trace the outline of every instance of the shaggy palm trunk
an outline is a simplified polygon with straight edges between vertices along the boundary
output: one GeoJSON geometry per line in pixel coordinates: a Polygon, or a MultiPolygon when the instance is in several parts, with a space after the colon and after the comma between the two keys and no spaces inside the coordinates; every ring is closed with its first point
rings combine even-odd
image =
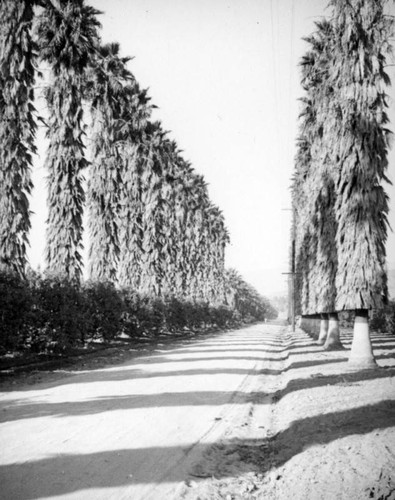
{"type": "Polygon", "coordinates": [[[143,213],[142,221],[143,231],[141,267],[141,272],[140,291],[145,294],[158,297],[162,296],[163,290],[163,284],[165,265],[164,251],[165,243],[165,236],[163,187],[163,172],[159,157],[160,153],[155,143],[150,149],[148,157],[142,177],[143,187],[142,197],[143,213]]]}
{"type": "Polygon", "coordinates": [[[337,313],[330,313],[329,316],[328,332],[324,347],[327,351],[328,350],[342,349],[343,347],[341,343],[340,336],[339,319],[337,313]]]}
{"type": "Polygon", "coordinates": [[[46,164],[49,173],[48,178],[48,207],[46,260],[49,271],[58,275],[62,275],[73,281],[79,282],[82,272],[82,217],[85,198],[83,187],[83,170],[88,165],[84,157],[82,112],[79,84],[72,81],[65,75],[55,80],[53,91],[48,94],[48,104],[50,111],[48,138],[50,142],[46,164]],[[64,100],[64,95],[69,95],[68,99],[64,100]]]}
{"type": "Polygon", "coordinates": [[[386,179],[388,143],[385,85],[390,81],[385,72],[386,54],[390,52],[389,39],[392,35],[393,19],[384,15],[385,0],[368,1],[364,0],[332,0],[335,37],[334,52],[337,64],[333,66],[334,101],[341,110],[334,128],[333,147],[337,161],[336,168],[338,172],[336,206],[338,225],[336,241],[338,249],[338,269],[336,283],[337,295],[336,310],[357,310],[351,359],[366,359],[367,366],[372,363],[366,310],[383,306],[387,292],[385,243],[387,238],[388,199],[383,186],[386,179]]]}
{"type": "MultiPolygon", "coordinates": [[[[115,97],[109,95],[107,103],[99,102],[93,109],[92,115],[93,133],[92,162],[88,184],[87,198],[88,202],[88,228],[90,237],[89,252],[89,275],[91,280],[115,281],[119,256],[119,237],[118,233],[119,195],[121,181],[120,170],[121,161],[115,146],[114,133],[114,114],[109,105],[115,97]],[[111,109],[106,109],[106,104],[111,109]]],[[[99,86],[98,91],[105,95],[103,88],[99,86]]]]}
{"type": "Polygon", "coordinates": [[[51,71],[49,86],[45,91],[49,110],[48,133],[49,145],[45,165],[48,171],[48,207],[46,260],[49,271],[78,283],[82,274],[82,235],[83,231],[82,220],[85,197],[83,186],[83,172],[88,164],[85,155],[83,109],[83,94],[86,71],[93,59],[98,40],[96,10],[86,5],[84,0],[62,0],[55,2],[47,2],[38,22],[38,39],[41,59],[50,65],[51,71]]]}
{"type": "Polygon", "coordinates": [[[354,322],[354,326],[353,337],[350,356],[349,359],[349,363],[359,368],[365,369],[376,368],[377,366],[374,357],[370,337],[369,331],[368,310],[356,310],[354,322]]]}
{"type": "MultiPolygon", "coordinates": [[[[118,215],[119,207],[120,166],[120,160],[117,156],[115,147],[110,145],[107,150],[96,155],[91,167],[88,186],[88,210],[89,214],[88,225],[90,235],[89,258],[89,275],[92,280],[110,281],[115,282],[119,255],[118,215]]],[[[100,119],[100,113],[96,112],[94,117],[98,122],[100,119]]],[[[100,133],[94,138],[97,142],[100,137],[100,133]]],[[[100,120],[104,122],[104,116],[100,120]]]]}
{"type": "MultiPolygon", "coordinates": [[[[132,232],[136,226],[129,216],[131,211],[136,213],[134,219],[138,218],[139,183],[136,179],[136,155],[139,132],[144,125],[150,112],[144,95],[126,66],[130,58],[119,58],[120,47],[117,43],[101,46],[96,65],[91,73],[92,87],[90,92],[92,115],[92,163],[90,181],[88,188],[88,200],[90,240],[89,256],[90,260],[90,276],[94,279],[116,281],[120,257],[120,236],[122,232],[123,244],[134,237],[125,230],[125,225],[132,224],[132,232]]],[[[134,257],[125,259],[125,249],[122,253],[122,266],[136,260],[134,257]]],[[[133,251],[136,247],[128,244],[126,252],[133,251]]],[[[125,282],[125,273],[123,269],[119,274],[125,282]]],[[[134,274],[126,280],[135,283],[134,274]]]]}
{"type": "Polygon", "coordinates": [[[325,142],[327,138],[324,132],[329,98],[331,90],[328,84],[328,70],[330,66],[330,42],[332,31],[330,23],[324,20],[316,23],[317,31],[305,40],[310,43],[310,49],[302,59],[300,64],[302,68],[302,85],[306,92],[306,97],[302,99],[303,107],[300,116],[300,131],[297,154],[295,160],[295,175],[293,181],[293,191],[294,225],[292,238],[295,242],[295,249],[298,298],[297,308],[303,314],[312,315],[316,313],[331,310],[334,295],[333,288],[335,266],[333,264],[333,234],[331,220],[333,201],[332,190],[329,186],[331,181],[329,154],[325,142]]]}
{"type": "Polygon", "coordinates": [[[125,287],[129,287],[137,291],[140,287],[143,232],[142,227],[142,221],[143,211],[142,202],[141,161],[137,146],[128,145],[124,148],[123,155],[122,189],[120,195],[120,211],[119,215],[120,225],[119,231],[120,251],[118,271],[118,281],[121,286],[125,287]]]}
{"type": "Polygon", "coordinates": [[[36,128],[33,103],[34,95],[33,87],[35,78],[33,64],[36,57],[31,37],[33,13],[33,2],[28,0],[1,0],[0,5],[0,269],[13,270],[23,277],[27,263],[26,250],[28,242],[28,232],[31,226],[28,196],[32,188],[31,175],[32,154],[36,151],[34,143],[36,128]]]}

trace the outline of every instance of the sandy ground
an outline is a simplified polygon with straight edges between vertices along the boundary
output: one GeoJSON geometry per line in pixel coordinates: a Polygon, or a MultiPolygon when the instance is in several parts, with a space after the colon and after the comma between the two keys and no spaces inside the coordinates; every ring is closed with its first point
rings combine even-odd
{"type": "MultiPolygon", "coordinates": [[[[167,347],[117,365],[96,369],[40,374],[40,383],[35,376],[2,383],[0,398],[0,498],[9,500],[49,498],[70,499],[229,499],[330,499],[395,498],[395,337],[374,334],[375,351],[381,369],[364,372],[351,371],[347,364],[347,350],[326,353],[301,331],[291,335],[284,327],[263,324],[202,339],[172,348],[167,347]]],[[[344,347],[349,348],[350,336],[344,335],[344,347]]]]}

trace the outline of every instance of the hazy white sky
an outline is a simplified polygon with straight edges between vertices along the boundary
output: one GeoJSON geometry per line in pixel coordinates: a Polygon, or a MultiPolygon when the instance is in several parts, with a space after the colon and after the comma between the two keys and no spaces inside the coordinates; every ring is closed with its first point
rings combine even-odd
{"type": "MultiPolygon", "coordinates": [[[[314,30],[314,21],[325,15],[327,0],[90,0],[90,4],[104,12],[101,17],[103,42],[120,42],[123,56],[134,56],[129,66],[142,87],[148,87],[153,103],[160,107],[154,115],[171,134],[197,171],[205,176],[212,200],[223,210],[231,236],[231,244],[227,251],[227,266],[235,268],[262,293],[269,295],[286,289],[286,279],[281,273],[287,271],[291,212],[284,210],[290,207],[290,179],[292,175],[299,105],[297,100],[303,93],[300,87],[298,62],[307,48],[301,38],[314,30]]],[[[45,193],[43,186],[42,156],[37,163],[35,178],[37,188],[32,200],[32,209],[36,214],[33,219],[31,261],[34,267],[41,262],[44,245],[45,193]]],[[[387,246],[388,260],[395,263],[395,235],[391,233],[387,246]]],[[[395,187],[387,188],[392,199],[390,219],[395,227],[395,187]]],[[[389,175],[394,183],[395,152],[391,151],[389,175]]],[[[394,103],[391,99],[391,118],[395,122],[394,103]]],[[[395,70],[391,67],[390,75],[395,81],[395,70]]],[[[390,96],[394,97],[394,89],[389,89],[390,96]]]]}

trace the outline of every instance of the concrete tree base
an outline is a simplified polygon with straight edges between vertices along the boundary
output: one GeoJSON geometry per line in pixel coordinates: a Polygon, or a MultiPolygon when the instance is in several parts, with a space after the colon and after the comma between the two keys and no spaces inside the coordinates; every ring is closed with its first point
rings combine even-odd
{"type": "Polygon", "coordinates": [[[370,336],[368,318],[368,310],[357,310],[355,314],[353,337],[350,355],[349,358],[349,364],[360,369],[374,369],[378,367],[374,358],[370,336]]]}
{"type": "Polygon", "coordinates": [[[329,319],[327,314],[323,314],[321,318],[320,327],[319,337],[318,338],[317,343],[321,345],[325,344],[327,338],[328,332],[329,323],[329,319]]]}
{"type": "Polygon", "coordinates": [[[340,335],[339,321],[337,313],[330,313],[329,316],[328,334],[324,346],[324,350],[333,350],[344,349],[343,345],[341,344],[340,335]]]}

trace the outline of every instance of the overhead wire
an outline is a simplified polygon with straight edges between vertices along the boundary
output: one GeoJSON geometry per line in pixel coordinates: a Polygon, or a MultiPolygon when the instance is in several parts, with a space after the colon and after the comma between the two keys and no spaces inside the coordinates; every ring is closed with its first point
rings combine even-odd
{"type": "MultiPolygon", "coordinates": [[[[273,77],[274,93],[275,120],[276,125],[275,127],[276,135],[276,139],[277,149],[276,153],[281,151],[281,148],[279,146],[280,139],[280,135],[279,118],[280,118],[279,111],[278,86],[278,79],[276,58],[275,43],[274,20],[273,0],[270,0],[270,10],[272,42],[271,46],[272,52],[273,77]]],[[[277,17],[277,29],[278,27],[278,15],[277,17]]],[[[278,34],[278,28],[277,30],[277,36],[278,34]]]]}
{"type": "MultiPolygon", "coordinates": [[[[293,90],[294,61],[294,41],[295,19],[295,0],[291,0],[291,18],[290,41],[290,50],[289,52],[290,56],[289,81],[288,104],[287,109],[289,113],[293,107],[292,104],[293,94],[292,90],[293,90]]],[[[288,131],[287,146],[287,160],[289,160],[293,163],[294,159],[292,155],[293,146],[295,143],[295,139],[292,135],[293,131],[292,127],[289,127],[288,131]]],[[[290,118],[288,123],[294,123],[295,117],[291,114],[290,118]]]]}

